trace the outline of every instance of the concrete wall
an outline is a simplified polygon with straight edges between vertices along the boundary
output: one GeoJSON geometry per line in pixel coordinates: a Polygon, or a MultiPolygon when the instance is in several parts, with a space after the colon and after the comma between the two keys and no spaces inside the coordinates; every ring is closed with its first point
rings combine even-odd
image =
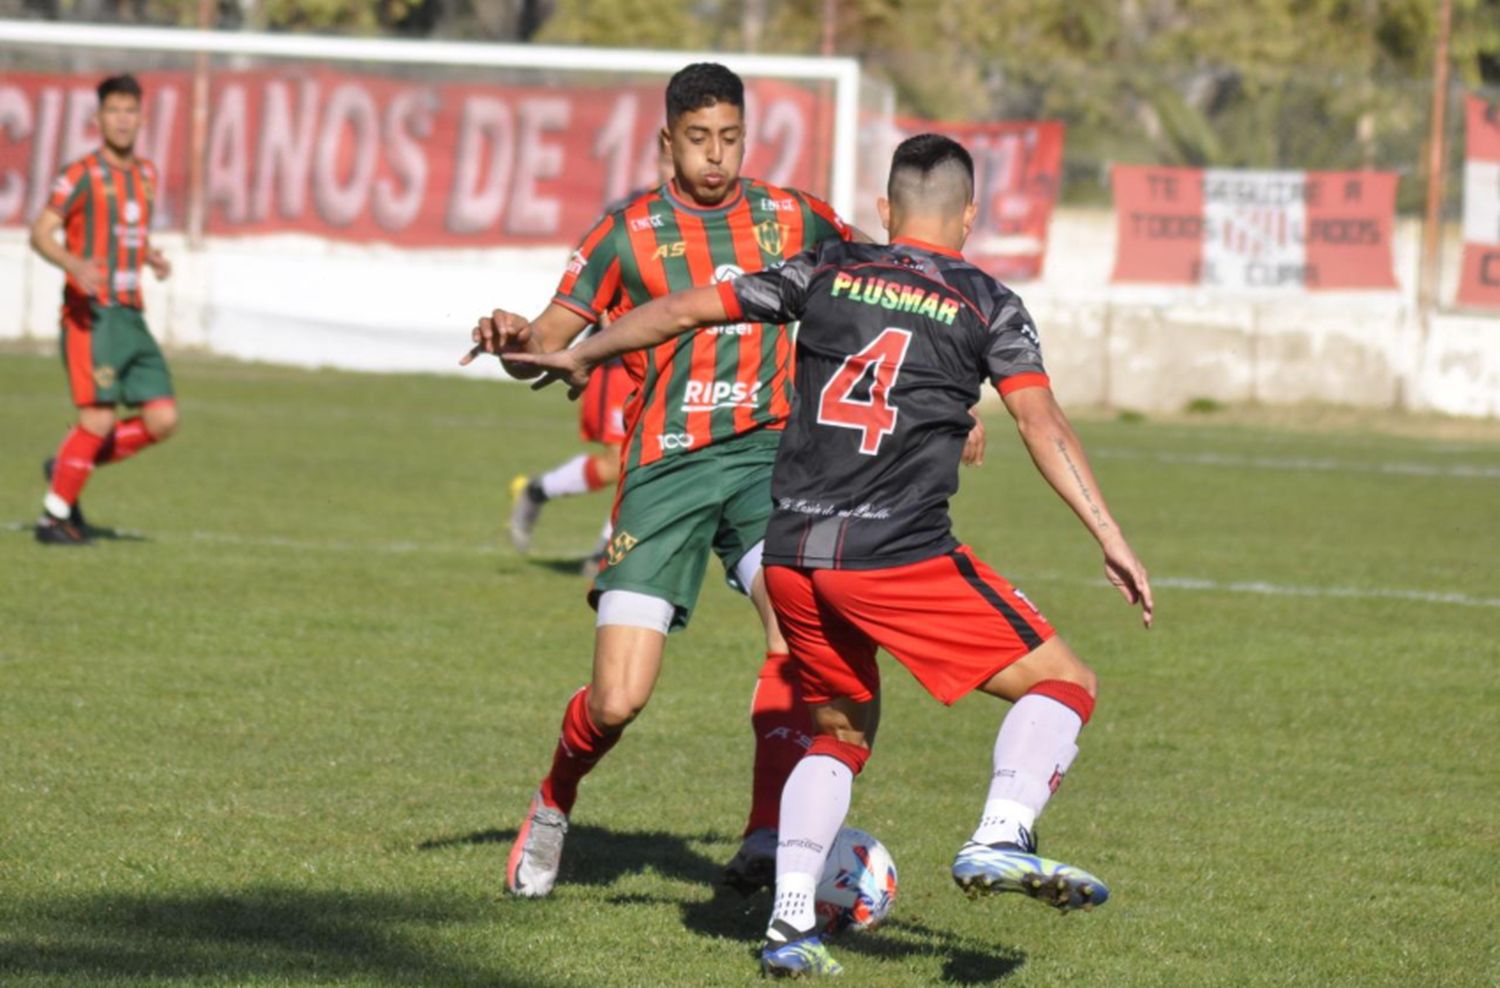
{"type": "MultiPolygon", "coordinates": [[[[1269,290],[1253,293],[1109,285],[1114,249],[1114,216],[1107,210],[1061,210],[1054,219],[1045,274],[1039,281],[1017,286],[1038,321],[1049,366],[1063,401],[1154,411],[1176,410],[1195,398],[1273,404],[1316,402],[1500,417],[1500,315],[1440,313],[1424,328],[1415,317],[1414,290],[1419,228],[1412,222],[1398,223],[1396,257],[1400,291],[1321,293],[1269,290]]],[[[453,372],[475,318],[498,304],[531,314],[546,304],[569,249],[405,251],[384,246],[352,246],[298,235],[212,240],[194,254],[179,239],[164,235],[156,239],[175,262],[174,278],[161,285],[148,276],[148,319],[162,341],[248,359],[362,370],[453,372]]],[[[0,335],[54,339],[62,277],[26,249],[24,230],[0,229],[0,311],[21,315],[0,320],[0,335]]],[[[1458,265],[1458,243],[1446,244],[1442,298],[1452,298],[1458,265]]],[[[493,361],[463,373],[502,376],[493,361]]]]}

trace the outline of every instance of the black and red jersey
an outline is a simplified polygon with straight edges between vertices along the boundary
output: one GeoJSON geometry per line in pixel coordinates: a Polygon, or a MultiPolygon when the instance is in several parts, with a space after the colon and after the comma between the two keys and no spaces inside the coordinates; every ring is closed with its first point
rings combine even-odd
{"type": "Polygon", "coordinates": [[[833,240],[796,256],[777,269],[743,276],[720,287],[731,318],[780,323],[801,320],[796,343],[795,400],[780,447],[772,483],[774,509],[765,544],[766,563],[813,568],[869,569],[905,565],[955,549],[947,503],[958,487],[958,466],[983,381],[991,380],[1003,395],[1029,386],[1048,386],[1034,323],[1017,295],[952,251],[908,240],[882,246],[833,240]]]}

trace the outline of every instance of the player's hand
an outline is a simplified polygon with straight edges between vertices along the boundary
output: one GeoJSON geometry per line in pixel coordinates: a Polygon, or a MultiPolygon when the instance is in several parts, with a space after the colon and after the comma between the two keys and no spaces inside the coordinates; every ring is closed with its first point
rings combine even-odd
{"type": "Polygon", "coordinates": [[[108,270],[105,261],[101,258],[74,257],[68,268],[68,273],[79,288],[87,295],[94,295],[104,287],[108,279],[108,270]]]}
{"type": "Polygon", "coordinates": [[[1106,576],[1109,582],[1119,590],[1130,604],[1141,604],[1144,627],[1150,629],[1153,618],[1153,598],[1146,569],[1121,535],[1116,535],[1103,541],[1106,576]]]}
{"type": "Polygon", "coordinates": [[[961,464],[968,466],[982,466],[986,447],[986,434],[984,424],[977,414],[970,410],[973,421],[973,425],[966,439],[961,456],[961,464]]]}
{"type": "Polygon", "coordinates": [[[538,390],[560,380],[569,385],[569,399],[577,400],[589,382],[593,367],[578,357],[574,350],[565,350],[542,354],[534,353],[518,353],[507,358],[507,363],[545,372],[545,376],[531,386],[533,390],[538,390]]]}
{"type": "Polygon", "coordinates": [[[466,366],[483,353],[488,353],[504,359],[515,353],[525,352],[529,348],[532,336],[529,321],[517,314],[496,308],[491,314],[480,318],[471,332],[471,339],[474,345],[460,361],[460,366],[466,366]]]}
{"type": "Polygon", "coordinates": [[[170,277],[172,270],[171,262],[158,250],[152,248],[146,255],[146,262],[158,280],[163,281],[170,277]]]}

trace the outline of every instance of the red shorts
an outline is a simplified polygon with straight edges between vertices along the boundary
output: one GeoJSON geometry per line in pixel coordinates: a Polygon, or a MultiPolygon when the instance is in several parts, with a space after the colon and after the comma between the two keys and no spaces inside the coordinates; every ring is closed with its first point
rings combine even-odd
{"type": "Polygon", "coordinates": [[[624,365],[619,363],[600,367],[592,375],[580,399],[580,435],[584,441],[608,444],[619,444],[625,441],[624,409],[626,402],[634,387],[633,381],[624,365]]]}
{"type": "Polygon", "coordinates": [[[773,565],[766,567],[766,589],[800,673],[804,700],[819,704],[842,696],[864,703],[880,688],[875,653],[880,646],[900,661],[937,700],[949,705],[1054,636],[1055,630],[1023,594],[962,546],[950,553],[906,566],[867,570],[803,569],[773,565]]]}

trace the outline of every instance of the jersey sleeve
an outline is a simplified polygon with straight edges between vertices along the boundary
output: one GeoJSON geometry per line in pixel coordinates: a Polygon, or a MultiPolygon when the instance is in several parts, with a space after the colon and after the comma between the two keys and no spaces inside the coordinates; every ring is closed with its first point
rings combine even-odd
{"type": "Polygon", "coordinates": [[[620,213],[608,213],[598,221],[571,255],[553,301],[591,321],[597,321],[600,315],[616,305],[621,283],[616,231],[620,223],[620,213]]]}
{"type": "Polygon", "coordinates": [[[809,214],[808,236],[805,237],[804,244],[813,245],[832,238],[848,241],[854,239],[853,231],[827,202],[813,195],[799,191],[798,193],[809,214]]]}
{"type": "Polygon", "coordinates": [[[60,173],[54,184],[46,205],[47,208],[66,218],[80,208],[88,187],[87,169],[83,162],[75,162],[60,173]]]}
{"type": "Polygon", "coordinates": [[[731,320],[782,324],[801,319],[814,273],[818,267],[818,251],[808,250],[792,257],[776,268],[740,276],[732,281],[720,283],[720,294],[731,320]]]}
{"type": "Polygon", "coordinates": [[[991,380],[1002,396],[1029,387],[1051,387],[1043,362],[1039,338],[1034,321],[1018,297],[1009,295],[998,301],[986,332],[985,368],[991,380]]]}

